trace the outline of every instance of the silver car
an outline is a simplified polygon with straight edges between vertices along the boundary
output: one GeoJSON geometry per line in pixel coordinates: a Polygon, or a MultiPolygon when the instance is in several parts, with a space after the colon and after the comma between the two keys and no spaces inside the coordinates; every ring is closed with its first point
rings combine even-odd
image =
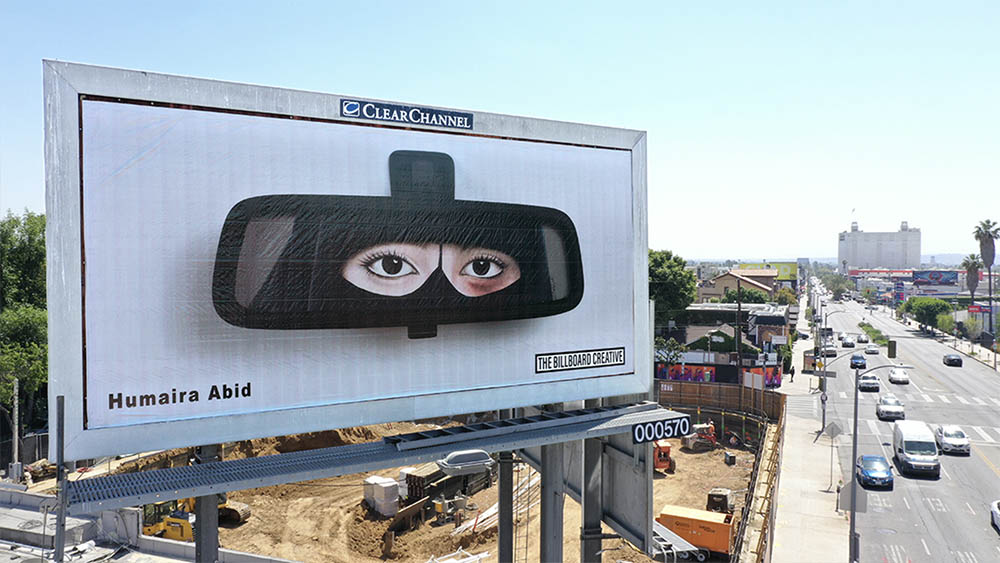
{"type": "Polygon", "coordinates": [[[858,381],[858,389],[862,391],[879,391],[880,385],[878,377],[869,373],[870,374],[861,375],[858,381]]]}
{"type": "Polygon", "coordinates": [[[876,414],[879,419],[905,419],[904,405],[893,395],[882,396],[876,406],[876,414]]]}
{"type": "Polygon", "coordinates": [[[946,453],[951,452],[971,454],[970,441],[968,437],[961,428],[955,425],[942,425],[935,428],[935,438],[938,446],[941,451],[946,453]]]}
{"type": "Polygon", "coordinates": [[[890,370],[888,377],[888,381],[892,384],[909,384],[910,380],[907,371],[903,368],[895,367],[890,370]]]}

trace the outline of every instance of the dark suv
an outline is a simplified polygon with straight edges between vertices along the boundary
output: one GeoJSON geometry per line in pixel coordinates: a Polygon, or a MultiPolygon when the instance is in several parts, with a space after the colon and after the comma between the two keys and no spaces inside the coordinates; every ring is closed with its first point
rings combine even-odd
{"type": "Polygon", "coordinates": [[[850,369],[866,369],[866,360],[863,354],[859,353],[856,353],[852,355],[850,362],[850,369]]]}
{"type": "Polygon", "coordinates": [[[952,366],[962,367],[963,363],[961,356],[954,354],[946,354],[943,358],[943,362],[945,365],[952,366]]]}

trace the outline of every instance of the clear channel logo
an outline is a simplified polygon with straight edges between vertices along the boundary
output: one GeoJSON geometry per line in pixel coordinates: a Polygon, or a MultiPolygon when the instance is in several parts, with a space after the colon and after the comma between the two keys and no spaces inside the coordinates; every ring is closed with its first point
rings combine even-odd
{"type": "Polygon", "coordinates": [[[347,117],[360,117],[361,115],[360,108],[361,110],[361,105],[359,101],[351,100],[342,100],[341,107],[341,115],[347,117]]]}

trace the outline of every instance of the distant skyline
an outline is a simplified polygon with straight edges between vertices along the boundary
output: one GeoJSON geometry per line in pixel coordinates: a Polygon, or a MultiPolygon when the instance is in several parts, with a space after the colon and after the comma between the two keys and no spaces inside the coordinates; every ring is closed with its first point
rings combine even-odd
{"type": "Polygon", "coordinates": [[[836,256],[838,234],[856,220],[864,231],[896,231],[903,220],[922,231],[923,255],[979,252],[971,231],[981,219],[1000,220],[1000,103],[1000,4],[985,2],[950,4],[927,2],[894,3],[636,3],[623,9],[600,3],[298,3],[287,6],[261,2],[174,3],[170,9],[145,9],[136,3],[69,4],[5,3],[0,9],[0,210],[44,212],[42,58],[200,77],[643,130],[648,134],[649,246],[684,256],[836,256]]]}

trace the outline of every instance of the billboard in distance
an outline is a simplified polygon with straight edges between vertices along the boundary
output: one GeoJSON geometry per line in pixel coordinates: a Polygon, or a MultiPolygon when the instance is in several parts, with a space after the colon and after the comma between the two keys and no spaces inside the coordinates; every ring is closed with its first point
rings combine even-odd
{"type": "Polygon", "coordinates": [[[776,278],[777,281],[797,281],[798,262],[759,262],[757,263],[741,263],[738,269],[775,269],[779,272],[776,278]]]}
{"type": "Polygon", "coordinates": [[[957,285],[958,281],[958,271],[940,270],[917,270],[913,272],[913,283],[916,285],[957,285]]]}
{"type": "Polygon", "coordinates": [[[67,400],[67,459],[72,459],[640,392],[651,384],[646,277],[645,133],[456,110],[424,107],[46,61],[46,102],[49,233],[49,286],[52,357],[50,400],[61,393],[67,400]]]}

